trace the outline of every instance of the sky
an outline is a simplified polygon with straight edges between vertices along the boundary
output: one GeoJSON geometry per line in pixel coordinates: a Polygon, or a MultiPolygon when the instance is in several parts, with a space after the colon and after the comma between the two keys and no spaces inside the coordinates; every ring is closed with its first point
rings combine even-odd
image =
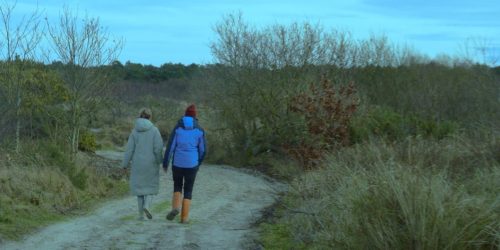
{"type": "Polygon", "coordinates": [[[366,39],[372,34],[386,35],[392,43],[409,45],[417,51],[432,57],[442,54],[456,55],[462,52],[461,48],[468,40],[473,39],[488,49],[488,55],[495,56],[500,55],[500,0],[309,0],[305,1],[287,0],[152,0],[145,1],[131,0],[37,0],[18,0],[14,15],[24,15],[33,11],[38,4],[49,20],[56,20],[65,6],[91,17],[98,17],[102,25],[106,27],[112,36],[122,38],[125,42],[119,60],[123,63],[128,61],[159,66],[164,63],[205,64],[214,62],[209,46],[216,38],[213,28],[226,15],[241,12],[245,21],[249,24],[258,27],[276,24],[284,24],[308,22],[321,25],[326,29],[337,29],[351,32],[356,39],[366,39]]]}

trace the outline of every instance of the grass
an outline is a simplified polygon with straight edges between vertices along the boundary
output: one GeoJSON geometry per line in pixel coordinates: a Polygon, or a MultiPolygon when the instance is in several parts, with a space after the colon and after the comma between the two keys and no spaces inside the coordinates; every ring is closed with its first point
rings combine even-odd
{"type": "Polygon", "coordinates": [[[265,223],[260,226],[262,236],[261,240],[266,249],[305,249],[304,245],[299,243],[299,244],[293,241],[293,237],[288,229],[288,225],[283,223],[281,224],[271,224],[265,223]]]}
{"type": "Polygon", "coordinates": [[[169,210],[170,212],[171,206],[171,202],[169,201],[164,201],[160,203],[153,206],[152,211],[153,212],[157,214],[166,214],[169,210]]]}
{"type": "Polygon", "coordinates": [[[137,215],[135,214],[131,214],[123,216],[119,219],[122,221],[130,221],[137,220],[137,215]]]}
{"type": "Polygon", "coordinates": [[[96,133],[96,137],[98,137],[97,146],[99,150],[116,150],[117,148],[121,148],[125,146],[129,135],[133,127],[133,122],[125,119],[122,119],[120,123],[112,127],[107,126],[102,128],[102,130],[96,133]]]}
{"type": "Polygon", "coordinates": [[[277,249],[282,244],[287,249],[291,241],[292,249],[306,248],[311,249],[498,249],[500,245],[500,174],[500,164],[495,158],[499,137],[491,137],[489,141],[476,142],[460,136],[439,141],[412,138],[400,143],[386,143],[382,141],[374,141],[343,150],[329,157],[321,170],[308,172],[303,176],[292,181],[290,191],[281,205],[283,215],[276,224],[262,227],[262,238],[265,249],[277,249]]]}
{"type": "Polygon", "coordinates": [[[71,168],[74,173],[82,173],[77,182],[75,182],[75,176],[71,176],[72,172],[68,172],[66,168],[59,166],[53,166],[47,158],[39,154],[40,151],[32,150],[29,156],[11,154],[3,152],[0,156],[3,164],[0,168],[0,239],[17,239],[39,227],[73,216],[81,214],[92,208],[97,202],[122,195],[128,192],[128,183],[124,180],[113,180],[98,172],[96,168],[77,164],[71,168]],[[76,183],[84,183],[84,185],[74,185],[76,183]]]}
{"type": "MultiPolygon", "coordinates": [[[[169,201],[163,201],[163,202],[156,204],[152,207],[151,211],[153,214],[153,216],[157,216],[164,217],[169,210],[170,212],[171,202],[169,201]]],[[[127,221],[136,220],[137,216],[135,213],[133,214],[124,216],[120,218],[120,220],[125,221],[127,221]]]]}
{"type": "Polygon", "coordinates": [[[38,227],[63,219],[62,215],[51,213],[45,210],[43,210],[36,212],[30,209],[28,205],[24,205],[10,206],[7,205],[6,207],[1,209],[0,220],[0,232],[2,232],[2,236],[9,239],[17,239],[24,234],[38,227]]]}

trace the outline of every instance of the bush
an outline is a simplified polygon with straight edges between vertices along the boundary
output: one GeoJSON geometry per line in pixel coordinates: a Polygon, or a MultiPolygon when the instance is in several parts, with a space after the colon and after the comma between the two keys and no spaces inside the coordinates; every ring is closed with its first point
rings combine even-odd
{"type": "Polygon", "coordinates": [[[43,164],[59,168],[62,173],[66,175],[74,186],[82,190],[84,190],[87,186],[87,182],[88,176],[86,173],[84,168],[79,168],[71,158],[70,153],[59,145],[52,142],[45,142],[37,145],[33,145],[35,151],[40,153],[39,158],[46,162],[42,163],[43,164]]]}
{"type": "Polygon", "coordinates": [[[69,168],[70,169],[74,167],[74,162],[70,159],[70,154],[67,148],[64,148],[64,144],[55,142],[48,141],[44,141],[31,145],[32,148],[26,150],[34,150],[40,154],[40,158],[44,160],[47,165],[52,166],[58,167],[62,172],[66,172],[69,168]]]}
{"type": "Polygon", "coordinates": [[[366,140],[373,136],[380,136],[392,140],[400,139],[405,137],[404,124],[403,116],[387,108],[374,107],[376,108],[369,109],[365,114],[359,114],[354,118],[350,128],[351,135],[353,142],[361,142],[366,140]]]}
{"type": "Polygon", "coordinates": [[[376,106],[370,108],[365,112],[354,117],[353,121],[350,125],[349,129],[352,142],[359,143],[367,140],[372,136],[384,138],[393,141],[401,141],[405,139],[409,136],[421,136],[427,138],[443,139],[452,135],[459,131],[459,127],[458,123],[450,121],[441,121],[427,118],[414,114],[403,115],[398,113],[387,107],[380,107],[376,106]]]}
{"type": "Polygon", "coordinates": [[[79,140],[78,149],[85,152],[95,152],[97,145],[96,139],[94,134],[87,130],[83,130],[81,131],[80,132],[80,136],[79,140]]]}
{"type": "Polygon", "coordinates": [[[299,114],[305,121],[306,127],[306,131],[298,141],[293,141],[284,145],[286,150],[290,155],[301,163],[304,167],[309,168],[316,166],[326,151],[349,145],[350,141],[349,127],[353,116],[359,104],[359,100],[356,94],[356,89],[353,83],[343,86],[334,86],[328,79],[323,79],[319,85],[310,84],[310,93],[302,93],[293,97],[289,105],[291,111],[299,114]]]}
{"type": "Polygon", "coordinates": [[[85,190],[87,187],[88,175],[83,167],[81,169],[74,171],[73,172],[69,177],[73,185],[77,188],[81,190],[85,190]]]}

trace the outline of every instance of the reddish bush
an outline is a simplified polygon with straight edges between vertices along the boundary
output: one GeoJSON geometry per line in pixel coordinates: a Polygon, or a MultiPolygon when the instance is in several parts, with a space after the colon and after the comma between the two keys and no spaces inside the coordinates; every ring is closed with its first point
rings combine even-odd
{"type": "Polygon", "coordinates": [[[333,85],[329,80],[324,78],[319,84],[310,83],[308,92],[298,94],[292,98],[289,107],[291,111],[299,114],[304,117],[307,130],[307,136],[294,143],[285,144],[284,149],[294,158],[303,164],[304,167],[310,169],[318,164],[325,152],[350,144],[349,131],[349,125],[356,110],[359,104],[359,100],[356,89],[353,82],[346,85],[338,86],[333,85]]]}

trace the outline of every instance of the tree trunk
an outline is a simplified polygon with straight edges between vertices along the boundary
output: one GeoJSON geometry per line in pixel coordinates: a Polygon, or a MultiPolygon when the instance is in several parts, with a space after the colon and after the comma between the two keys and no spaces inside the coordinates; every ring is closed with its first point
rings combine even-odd
{"type": "Polygon", "coordinates": [[[21,95],[21,90],[19,84],[17,87],[17,92],[16,111],[16,130],[15,134],[16,138],[16,142],[15,149],[16,153],[19,153],[20,151],[20,140],[21,120],[21,113],[20,115],[21,108],[21,104],[22,100],[21,95]]]}
{"type": "Polygon", "coordinates": [[[80,130],[79,125],[78,109],[76,103],[73,105],[73,109],[71,123],[71,131],[72,129],[71,136],[71,159],[74,160],[76,159],[76,155],[78,151],[79,135],[80,130]]]}

